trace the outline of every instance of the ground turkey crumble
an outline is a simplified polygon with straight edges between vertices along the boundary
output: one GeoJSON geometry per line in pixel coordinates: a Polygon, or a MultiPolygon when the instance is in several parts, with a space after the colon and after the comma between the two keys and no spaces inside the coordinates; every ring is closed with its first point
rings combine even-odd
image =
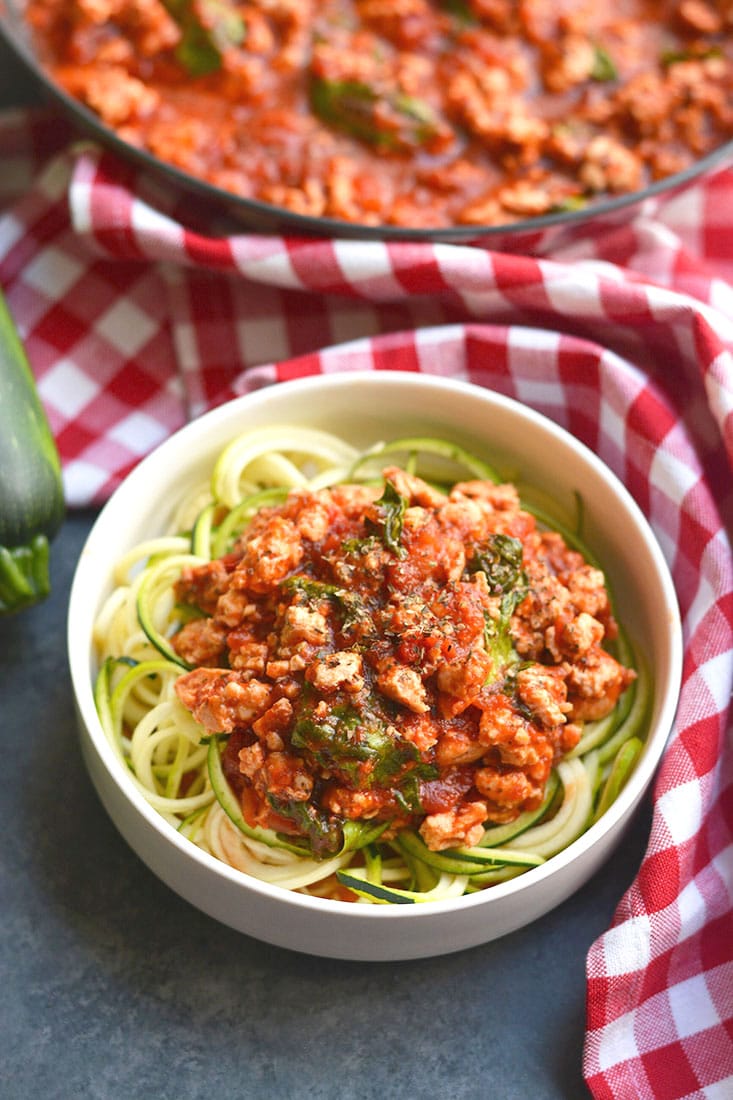
{"type": "Polygon", "coordinates": [[[316,491],[293,490],[282,505],[260,510],[228,556],[184,571],[177,587],[178,600],[200,611],[172,639],[178,654],[193,667],[176,681],[178,697],[208,732],[229,735],[222,761],[249,823],[308,838],[317,854],[337,849],[346,820],[388,821],[386,837],[405,826],[416,827],[431,850],[476,844],[488,824],[506,822],[541,803],[551,767],[579,741],[583,721],[607,715],[634,676],[602,647],[617,634],[602,573],[552,532],[540,531],[512,486],[473,480],[456,484],[447,496],[397,467],[387,467],[384,491],[352,484],[316,491]]]}

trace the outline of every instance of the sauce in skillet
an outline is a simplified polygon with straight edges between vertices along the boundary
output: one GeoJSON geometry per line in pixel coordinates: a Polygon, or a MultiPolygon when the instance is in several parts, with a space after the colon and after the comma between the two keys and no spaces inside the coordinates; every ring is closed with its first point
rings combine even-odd
{"type": "Polygon", "coordinates": [[[48,68],[64,88],[91,108],[124,139],[225,190],[312,216],[326,216],[359,224],[422,227],[495,225],[585,205],[600,197],[633,192],[685,168],[733,136],[733,0],[615,0],[613,5],[581,0],[246,0],[30,0],[27,13],[48,68]]]}

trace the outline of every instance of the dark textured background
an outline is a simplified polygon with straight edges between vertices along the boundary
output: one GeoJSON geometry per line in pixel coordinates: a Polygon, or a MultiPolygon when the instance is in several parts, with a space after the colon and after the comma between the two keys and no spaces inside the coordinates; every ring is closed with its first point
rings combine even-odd
{"type": "MultiPolygon", "coordinates": [[[[85,773],[78,748],[66,654],[65,623],[70,580],[93,514],[70,515],[52,547],[52,597],[41,606],[0,621],[0,898],[0,1036],[0,1097],[4,1100],[135,1100],[185,1100],[232,1097],[265,1100],[302,1096],[318,1100],[577,1100],[587,1097],[581,1073],[587,947],[609,924],[615,905],[639,866],[649,826],[649,804],[645,804],[625,844],[580,893],[532,926],[482,947],[436,959],[394,964],[348,963],[307,957],[256,942],[212,921],[165,888],[126,846],[106,816],[85,773]]],[[[16,67],[0,39],[0,105],[24,102],[33,97],[33,85],[16,67]]]]}

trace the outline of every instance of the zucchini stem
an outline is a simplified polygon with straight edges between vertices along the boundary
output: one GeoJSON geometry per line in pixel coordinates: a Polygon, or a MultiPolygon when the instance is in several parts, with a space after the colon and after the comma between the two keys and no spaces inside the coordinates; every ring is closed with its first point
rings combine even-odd
{"type": "Polygon", "coordinates": [[[14,547],[10,549],[0,545],[0,613],[5,614],[21,610],[47,597],[50,591],[49,558],[49,543],[45,535],[38,534],[27,545],[14,547]]]}

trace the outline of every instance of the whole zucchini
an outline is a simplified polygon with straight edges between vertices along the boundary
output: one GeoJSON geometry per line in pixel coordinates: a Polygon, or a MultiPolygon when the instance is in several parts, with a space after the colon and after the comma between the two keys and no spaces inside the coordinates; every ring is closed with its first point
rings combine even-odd
{"type": "Polygon", "coordinates": [[[62,523],[64,515],[64,500],[59,457],[24,349],[3,296],[0,291],[0,614],[15,612],[46,597],[50,590],[49,565],[49,543],[62,523]]]}

